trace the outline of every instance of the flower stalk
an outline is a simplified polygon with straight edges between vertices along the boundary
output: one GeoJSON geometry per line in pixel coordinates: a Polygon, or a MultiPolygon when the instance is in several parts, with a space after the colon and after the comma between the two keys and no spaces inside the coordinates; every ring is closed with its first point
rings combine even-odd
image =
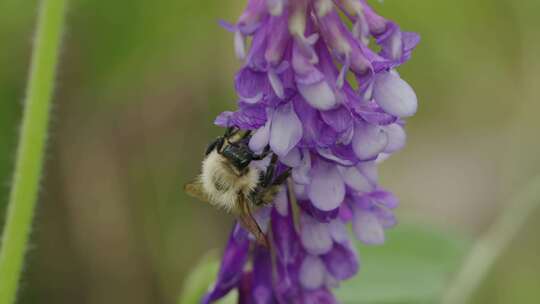
{"type": "Polygon", "coordinates": [[[65,9],[67,0],[43,0],[40,5],[34,49],[32,55],[30,73],[24,105],[24,110],[16,163],[9,203],[6,222],[3,232],[0,250],[0,304],[10,304],[15,302],[18,286],[23,268],[24,257],[26,252],[39,188],[39,183],[42,172],[51,100],[54,86],[55,72],[58,61],[58,52],[60,45],[65,9]]]}
{"type": "MultiPolygon", "coordinates": [[[[226,246],[217,280],[202,300],[204,304],[214,303],[234,289],[239,293],[239,303],[249,304],[254,303],[338,303],[331,290],[354,275],[360,270],[360,262],[355,248],[349,238],[347,226],[351,226],[357,240],[370,245],[383,244],[386,231],[397,223],[393,211],[398,205],[398,198],[378,185],[377,166],[392,154],[403,148],[406,141],[405,122],[417,112],[417,99],[413,89],[401,78],[396,69],[411,58],[412,52],[419,41],[417,34],[401,30],[398,24],[379,15],[363,0],[248,0],[246,8],[235,24],[221,23],[234,34],[234,44],[237,56],[245,63],[235,76],[235,87],[238,98],[238,109],[233,112],[227,111],[218,116],[215,123],[223,127],[233,127],[250,131],[249,148],[257,154],[268,148],[279,158],[276,176],[288,170],[292,173],[287,186],[283,185],[273,204],[256,209],[255,218],[263,232],[270,236],[270,250],[257,245],[247,231],[236,225],[226,246]]],[[[267,165],[262,161],[253,165],[264,171],[267,165]]]]}

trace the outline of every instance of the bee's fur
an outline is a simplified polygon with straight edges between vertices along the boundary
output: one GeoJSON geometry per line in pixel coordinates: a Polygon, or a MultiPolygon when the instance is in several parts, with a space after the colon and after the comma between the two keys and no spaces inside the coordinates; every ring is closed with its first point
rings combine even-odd
{"type": "Polygon", "coordinates": [[[238,196],[241,195],[248,201],[251,193],[257,188],[261,172],[253,166],[248,166],[242,173],[235,169],[224,157],[215,150],[208,154],[202,164],[202,171],[200,178],[203,190],[208,197],[211,204],[224,209],[230,212],[237,213],[237,208],[238,196]]]}

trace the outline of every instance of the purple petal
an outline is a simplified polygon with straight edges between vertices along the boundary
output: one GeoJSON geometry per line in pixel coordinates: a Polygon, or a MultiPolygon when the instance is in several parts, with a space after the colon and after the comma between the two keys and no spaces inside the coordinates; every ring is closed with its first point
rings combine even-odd
{"type": "Polygon", "coordinates": [[[312,202],[305,198],[301,198],[297,194],[298,204],[303,211],[317,220],[317,221],[326,223],[336,218],[339,214],[339,208],[334,209],[329,211],[323,211],[313,205],[312,202]]]}
{"type": "Polygon", "coordinates": [[[375,158],[379,153],[383,152],[383,151],[388,143],[388,137],[382,128],[376,125],[369,124],[361,122],[357,122],[355,128],[353,140],[353,148],[355,153],[359,159],[363,160],[367,160],[375,158]]]}
{"type": "Polygon", "coordinates": [[[373,192],[369,194],[369,197],[377,203],[391,209],[398,207],[399,203],[398,199],[395,195],[390,192],[382,190],[378,190],[373,192]]]}
{"type": "Polygon", "coordinates": [[[236,25],[224,20],[219,20],[218,23],[221,27],[230,32],[233,33],[236,31],[236,25]]]}
{"type": "Polygon", "coordinates": [[[274,153],[281,157],[283,157],[289,153],[292,148],[299,142],[302,137],[302,124],[298,118],[293,108],[292,103],[289,102],[277,108],[272,117],[272,123],[270,131],[270,145],[274,153]]]}
{"type": "Polygon", "coordinates": [[[394,213],[390,209],[383,207],[377,207],[373,212],[375,213],[378,219],[382,226],[386,229],[394,227],[397,223],[396,217],[395,217],[394,213]]]}
{"type": "Polygon", "coordinates": [[[236,91],[241,99],[246,100],[251,100],[251,103],[258,101],[262,98],[261,94],[268,94],[270,87],[265,73],[255,71],[248,67],[245,67],[239,71],[236,75],[235,80],[235,85],[236,91]]]}
{"type": "Polygon", "coordinates": [[[342,204],[339,209],[339,219],[345,222],[349,222],[353,217],[353,213],[351,207],[350,208],[349,204],[342,204]]]}
{"type": "Polygon", "coordinates": [[[322,111],[321,116],[324,121],[337,132],[343,132],[347,130],[352,127],[353,122],[351,113],[349,111],[344,105],[335,109],[327,111],[322,111]]]}
{"type": "Polygon", "coordinates": [[[323,286],[325,280],[326,272],[325,266],[321,259],[311,255],[307,255],[304,259],[300,268],[299,276],[299,280],[303,287],[309,290],[317,289],[323,286]]]}
{"type": "MultiPolygon", "coordinates": [[[[343,144],[333,145],[332,150],[333,154],[340,159],[345,160],[340,162],[336,161],[340,164],[345,166],[349,166],[353,165],[359,161],[358,157],[356,155],[352,146],[352,138],[350,144],[345,145],[343,144]]],[[[354,139],[354,135],[353,133],[353,137],[354,139]]],[[[354,129],[353,132],[354,134],[354,129]]]]}
{"type": "Polygon", "coordinates": [[[403,80],[398,76],[390,72],[381,73],[376,76],[374,90],[374,100],[388,113],[400,117],[408,117],[413,115],[416,113],[418,104],[416,95],[412,88],[403,80]]]}
{"type": "Polygon", "coordinates": [[[383,125],[387,125],[393,123],[398,119],[394,116],[387,113],[379,106],[373,102],[367,103],[356,103],[352,105],[352,108],[357,115],[367,122],[371,124],[383,125]]]}
{"type": "Polygon", "coordinates": [[[278,65],[282,61],[284,53],[288,45],[291,40],[291,37],[288,28],[288,19],[285,15],[283,16],[275,17],[271,17],[269,22],[267,26],[272,29],[271,33],[267,37],[268,41],[267,43],[267,47],[264,54],[266,60],[270,66],[274,67],[278,65]]]}
{"type": "Polygon", "coordinates": [[[252,295],[253,275],[252,271],[247,271],[242,274],[242,277],[238,285],[239,285],[237,289],[238,293],[238,297],[237,304],[253,304],[254,302],[252,295]]]}
{"type": "Polygon", "coordinates": [[[339,134],[330,127],[322,120],[320,112],[308,104],[301,95],[297,95],[293,100],[295,111],[299,116],[303,126],[303,135],[301,145],[305,147],[327,147],[335,144],[339,134]]]}
{"type": "Polygon", "coordinates": [[[316,290],[310,291],[305,291],[303,295],[301,303],[304,304],[335,304],[339,303],[328,289],[324,288],[321,288],[316,290]]]}
{"type": "Polygon", "coordinates": [[[256,129],[264,125],[267,120],[267,114],[264,105],[260,104],[253,105],[240,102],[239,105],[239,110],[233,113],[227,114],[228,118],[226,117],[228,126],[236,126],[242,129],[251,130],[256,129]]]}
{"type": "Polygon", "coordinates": [[[347,245],[336,243],[330,252],[322,256],[322,258],[326,266],[328,271],[331,275],[337,279],[341,280],[345,280],[350,278],[357,273],[359,268],[357,255],[355,251],[347,245]]]}
{"type": "Polygon", "coordinates": [[[293,221],[291,208],[289,203],[287,216],[282,216],[275,208],[272,212],[271,217],[271,223],[276,254],[281,262],[287,264],[294,263],[300,253],[300,246],[293,221]]]}
{"type": "Polygon", "coordinates": [[[416,47],[416,46],[420,41],[420,37],[417,33],[411,32],[402,32],[403,43],[403,47],[405,51],[405,52],[409,52],[416,47]]]}
{"type": "Polygon", "coordinates": [[[312,218],[312,217],[302,213],[300,220],[301,220],[301,231],[300,235],[302,244],[308,253],[315,255],[325,254],[331,250],[333,242],[330,234],[329,229],[326,223],[321,223],[312,218]]]}
{"type": "Polygon", "coordinates": [[[254,251],[253,268],[253,277],[252,296],[254,300],[254,303],[261,304],[269,304],[276,303],[273,296],[272,283],[272,261],[268,249],[257,246],[254,251]]]}
{"type": "Polygon", "coordinates": [[[312,169],[312,179],[311,183],[308,187],[308,195],[314,206],[323,211],[329,211],[338,208],[345,196],[345,185],[336,167],[325,163],[321,161],[317,165],[316,167],[312,169]]]}
{"type": "Polygon", "coordinates": [[[216,118],[214,122],[215,125],[222,127],[227,127],[231,126],[230,123],[231,117],[233,116],[234,112],[229,111],[225,111],[225,112],[220,113],[216,118]]]}
{"type": "Polygon", "coordinates": [[[247,237],[239,237],[235,235],[235,231],[239,228],[235,227],[235,229],[231,235],[223,256],[217,280],[211,291],[203,298],[202,303],[205,304],[210,303],[224,296],[239,283],[242,275],[243,269],[248,257],[249,241],[247,237]]]}

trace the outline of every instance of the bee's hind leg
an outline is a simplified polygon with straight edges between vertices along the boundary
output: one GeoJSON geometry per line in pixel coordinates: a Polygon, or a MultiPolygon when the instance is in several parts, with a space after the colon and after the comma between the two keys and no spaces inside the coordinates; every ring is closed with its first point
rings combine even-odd
{"type": "MultiPolygon", "coordinates": [[[[251,159],[255,161],[262,160],[268,156],[271,152],[270,150],[270,146],[266,146],[261,154],[257,155],[258,154],[253,154],[251,159]]],[[[274,166],[274,168],[277,161],[277,157],[276,155],[276,160],[272,162],[271,163],[269,166],[274,166]]]]}

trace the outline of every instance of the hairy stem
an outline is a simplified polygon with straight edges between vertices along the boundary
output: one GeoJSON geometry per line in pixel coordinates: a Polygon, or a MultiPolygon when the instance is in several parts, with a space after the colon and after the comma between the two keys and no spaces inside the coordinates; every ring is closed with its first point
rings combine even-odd
{"type": "Polygon", "coordinates": [[[471,252],[464,262],[461,269],[449,286],[443,300],[442,304],[464,304],[469,302],[472,296],[496,261],[523,227],[534,210],[540,206],[540,177],[536,177],[519,193],[515,199],[509,202],[508,206],[484,236],[477,241],[471,252]]]}
{"type": "Polygon", "coordinates": [[[0,257],[0,304],[9,304],[14,303],[21,274],[37,198],[40,178],[42,169],[52,93],[53,89],[64,16],[66,0],[42,0],[40,6],[34,47],[31,62],[30,74],[26,93],[26,97],[16,163],[6,221],[2,239],[0,257]]]}

